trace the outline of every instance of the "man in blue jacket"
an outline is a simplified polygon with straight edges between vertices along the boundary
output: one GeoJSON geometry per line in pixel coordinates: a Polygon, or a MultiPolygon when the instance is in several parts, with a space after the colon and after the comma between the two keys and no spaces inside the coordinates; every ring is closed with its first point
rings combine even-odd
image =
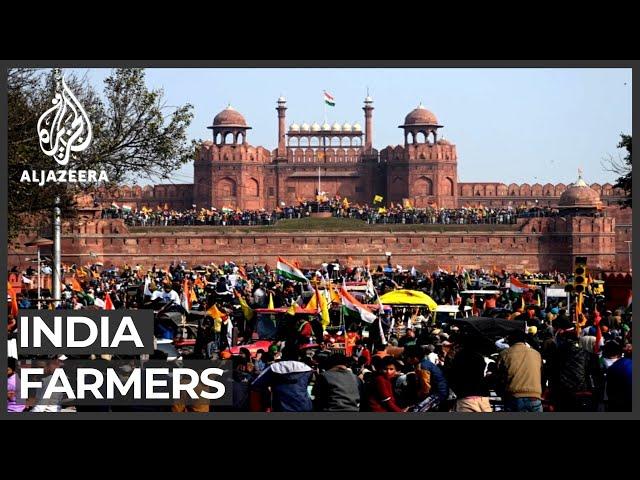
{"type": "Polygon", "coordinates": [[[270,387],[272,395],[272,409],[276,412],[301,412],[312,411],[313,408],[311,399],[308,392],[308,386],[314,371],[306,364],[297,360],[297,358],[291,355],[280,361],[272,364],[261,373],[252,384],[254,388],[263,388],[270,387]]]}
{"type": "Polygon", "coordinates": [[[441,369],[429,360],[425,355],[426,352],[420,346],[412,345],[404,348],[403,357],[407,364],[412,365],[419,363],[421,369],[429,371],[431,378],[431,391],[438,396],[440,404],[441,405],[445,403],[449,396],[449,387],[447,382],[441,369]]]}

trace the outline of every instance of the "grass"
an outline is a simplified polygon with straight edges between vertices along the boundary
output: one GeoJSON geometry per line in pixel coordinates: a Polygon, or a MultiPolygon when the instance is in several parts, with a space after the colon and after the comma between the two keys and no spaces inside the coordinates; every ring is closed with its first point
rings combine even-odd
{"type": "Polygon", "coordinates": [[[486,224],[468,225],[413,224],[368,224],[363,221],[355,219],[332,218],[309,218],[285,220],[281,220],[272,226],[213,226],[209,225],[193,226],[182,226],[128,227],[131,233],[140,233],[161,232],[172,233],[190,231],[230,232],[228,233],[259,232],[263,233],[270,232],[300,232],[304,231],[339,232],[357,231],[366,232],[376,231],[393,233],[398,232],[472,232],[483,231],[487,232],[502,231],[508,232],[517,230],[517,225],[490,225],[486,224]]]}

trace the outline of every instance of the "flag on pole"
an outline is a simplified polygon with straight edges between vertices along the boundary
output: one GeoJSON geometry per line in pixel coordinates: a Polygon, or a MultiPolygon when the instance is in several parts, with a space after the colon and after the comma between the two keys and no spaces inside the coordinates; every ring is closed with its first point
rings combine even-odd
{"type": "Polygon", "coordinates": [[[10,282],[8,282],[7,291],[8,295],[10,298],[11,309],[11,313],[15,318],[18,314],[18,306],[16,293],[13,288],[10,282]]]}
{"type": "Polygon", "coordinates": [[[529,286],[520,281],[516,278],[512,276],[511,276],[509,281],[510,281],[510,290],[516,293],[523,293],[524,291],[525,290],[530,288],[529,286]]]}
{"type": "Polygon", "coordinates": [[[329,93],[327,91],[323,91],[325,104],[330,106],[335,107],[335,100],[333,96],[329,93]]]}
{"type": "Polygon", "coordinates": [[[380,202],[384,201],[383,200],[383,197],[379,195],[375,195],[373,200],[374,202],[374,204],[380,202]]]}
{"type": "Polygon", "coordinates": [[[249,306],[245,298],[236,290],[234,292],[241,306],[241,309],[245,318],[245,320],[250,320],[254,317],[255,313],[253,309],[249,306]]]}
{"type": "Polygon", "coordinates": [[[319,290],[316,288],[314,288],[314,294],[304,309],[316,309],[318,313],[321,317],[321,324],[325,330],[330,323],[330,318],[328,308],[328,304],[327,300],[325,296],[320,294],[319,290]]]}
{"type": "Polygon", "coordinates": [[[273,295],[271,292],[269,295],[269,301],[267,309],[273,310],[275,308],[273,299],[273,295]]]}
{"type": "Polygon", "coordinates": [[[104,309],[107,310],[115,310],[115,308],[112,302],[110,294],[107,292],[105,295],[105,305],[104,309]]]}
{"type": "MultiPolygon", "coordinates": [[[[74,275],[68,282],[71,284],[72,291],[83,292],[84,290],[74,275]]],[[[62,291],[66,289],[66,284],[63,282],[61,282],[62,291]]]]}
{"type": "Polygon", "coordinates": [[[189,291],[189,281],[185,278],[183,281],[182,287],[181,298],[181,306],[188,312],[190,311],[191,307],[191,297],[189,291]]]}
{"type": "Polygon", "coordinates": [[[597,304],[595,304],[594,309],[594,319],[593,324],[596,330],[596,339],[594,345],[594,352],[595,354],[599,353],[600,345],[602,337],[602,332],[600,326],[601,316],[597,308],[597,304]]]}
{"type": "Polygon", "coordinates": [[[223,320],[227,316],[221,312],[218,308],[216,304],[215,304],[207,310],[207,314],[216,320],[223,320]]]}
{"type": "Polygon", "coordinates": [[[377,316],[371,312],[362,304],[351,295],[344,287],[340,287],[339,292],[343,305],[349,310],[359,315],[362,320],[368,323],[371,323],[376,320],[377,316]]]}
{"type": "Polygon", "coordinates": [[[281,276],[286,278],[290,280],[297,281],[303,283],[308,283],[309,281],[300,270],[293,265],[286,261],[280,257],[278,257],[276,268],[277,273],[281,276]]]}

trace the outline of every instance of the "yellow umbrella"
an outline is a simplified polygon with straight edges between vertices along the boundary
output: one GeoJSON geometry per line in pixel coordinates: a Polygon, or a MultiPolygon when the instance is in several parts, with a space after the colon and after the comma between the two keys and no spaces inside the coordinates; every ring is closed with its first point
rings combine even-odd
{"type": "Polygon", "coordinates": [[[431,311],[435,311],[437,304],[429,295],[419,291],[401,289],[389,292],[379,298],[381,302],[386,305],[416,305],[427,306],[431,311]]]}

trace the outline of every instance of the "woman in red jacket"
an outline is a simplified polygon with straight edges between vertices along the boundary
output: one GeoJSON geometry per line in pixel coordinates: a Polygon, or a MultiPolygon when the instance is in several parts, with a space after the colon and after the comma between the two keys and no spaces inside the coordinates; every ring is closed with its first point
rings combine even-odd
{"type": "Polygon", "coordinates": [[[381,368],[375,375],[368,387],[366,401],[369,411],[376,412],[403,412],[407,410],[398,406],[394,394],[394,390],[392,381],[398,372],[398,363],[393,357],[389,356],[382,359],[379,363],[381,368]]]}

